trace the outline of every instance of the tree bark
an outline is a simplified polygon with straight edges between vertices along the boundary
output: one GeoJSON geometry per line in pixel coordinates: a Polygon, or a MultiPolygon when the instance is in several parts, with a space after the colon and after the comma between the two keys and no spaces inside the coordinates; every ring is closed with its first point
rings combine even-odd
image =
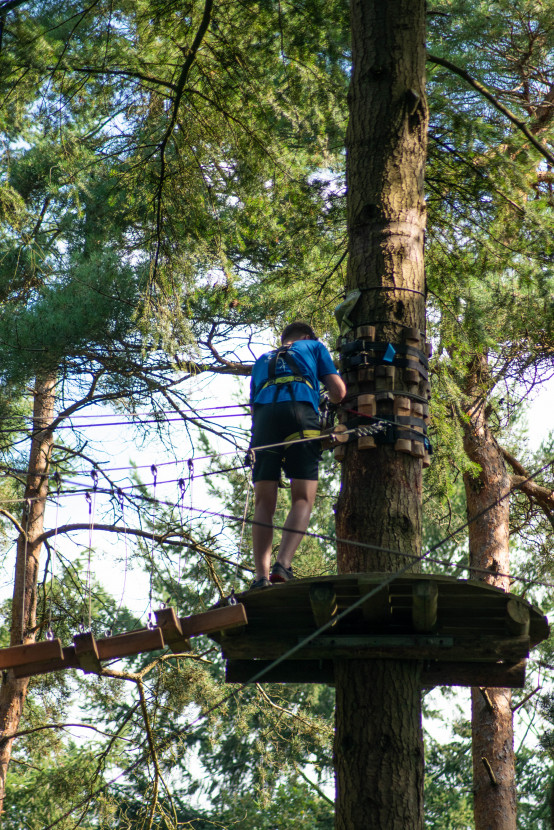
{"type": "MultiPolygon", "coordinates": [[[[487,372],[486,356],[482,356],[474,360],[466,390],[471,403],[465,408],[469,419],[464,425],[464,448],[469,458],[481,468],[476,478],[467,473],[464,477],[467,507],[470,560],[470,566],[487,570],[489,574],[476,571],[470,576],[509,591],[509,498],[502,498],[510,490],[510,478],[506,469],[502,450],[489,429],[479,381],[487,372]],[[493,504],[493,508],[481,512],[493,504]]],[[[475,830],[516,830],[516,814],[517,807],[510,689],[494,688],[472,689],[472,745],[475,830]]]]}
{"type": "MultiPolygon", "coordinates": [[[[425,2],[418,0],[351,0],[351,16],[353,69],[349,97],[349,123],[347,133],[347,197],[349,248],[347,290],[359,289],[362,295],[350,317],[358,325],[376,325],[376,340],[401,343],[404,326],[425,330],[425,312],[423,252],[425,217],[423,190],[428,116],[425,94],[425,2]]],[[[337,792],[336,801],[336,827],[345,830],[373,827],[382,830],[418,830],[423,827],[423,749],[421,727],[420,668],[416,661],[338,661],[335,672],[337,692],[335,755],[337,792]]],[[[337,536],[398,551],[398,555],[345,544],[338,546],[338,572],[392,571],[412,561],[402,554],[419,555],[421,548],[421,460],[386,446],[359,451],[354,443],[347,446],[336,520],[337,536]]]]}
{"type": "MultiPolygon", "coordinates": [[[[37,635],[37,622],[36,618],[38,569],[42,543],[36,541],[43,531],[45,504],[48,488],[48,475],[53,439],[52,430],[48,428],[53,419],[55,398],[54,389],[56,380],[54,375],[36,379],[34,392],[33,429],[24,497],[25,501],[21,522],[24,533],[20,534],[17,542],[15,579],[13,596],[10,645],[35,642],[37,635]]],[[[17,732],[28,688],[28,679],[14,679],[12,671],[5,671],[0,692],[0,736],[17,732]]],[[[13,740],[0,739],[0,813],[3,809],[7,771],[11,755],[13,740]]]]}

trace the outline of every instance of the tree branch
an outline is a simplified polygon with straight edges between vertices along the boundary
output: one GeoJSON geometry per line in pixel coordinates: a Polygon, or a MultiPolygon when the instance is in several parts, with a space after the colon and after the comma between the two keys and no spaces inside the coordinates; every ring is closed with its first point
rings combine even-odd
{"type": "MultiPolygon", "coordinates": [[[[154,534],[148,531],[115,525],[99,524],[94,524],[94,530],[122,534],[132,535],[154,541],[161,544],[178,547],[187,547],[206,557],[211,557],[223,563],[238,567],[243,570],[253,572],[252,567],[236,563],[211,551],[200,544],[190,540],[183,539],[179,540],[169,538],[176,534],[172,532],[166,535],[154,534]]],[[[65,534],[80,530],[90,530],[90,523],[77,523],[65,525],[46,531],[37,538],[36,543],[39,544],[56,535],[65,534]]]]}
{"type": "Polygon", "coordinates": [[[1,742],[10,740],[44,730],[54,729],[77,728],[84,728],[92,730],[102,735],[112,738],[125,741],[130,743],[134,742],[131,739],[119,736],[114,736],[92,725],[85,723],[53,723],[23,730],[2,736],[1,742]]]}
{"type": "Polygon", "coordinates": [[[515,474],[511,476],[511,485],[512,489],[519,489],[530,499],[535,502],[542,509],[551,525],[554,527],[554,491],[536,483],[534,480],[531,480],[530,475],[520,462],[504,448],[500,447],[503,457],[512,468],[515,474]]]}
{"type": "Polygon", "coordinates": [[[533,145],[550,163],[554,164],[554,156],[532,133],[525,123],[500,102],[484,85],[475,79],[464,70],[444,58],[431,54],[427,54],[427,60],[438,65],[445,67],[463,79],[471,86],[488,100],[491,104],[514,124],[527,138],[533,145]]]}
{"type": "Polygon", "coordinates": [[[23,528],[15,517],[10,513],[6,510],[0,507],[0,513],[9,519],[16,528],[21,536],[25,538],[25,532],[23,528]]]}
{"type": "Polygon", "coordinates": [[[156,231],[158,239],[155,256],[154,267],[154,274],[157,270],[160,251],[160,241],[162,221],[162,198],[165,175],[165,151],[170,137],[174,129],[177,119],[178,111],[190,70],[201,44],[210,22],[213,0],[205,0],[204,10],[201,22],[184,63],[177,83],[170,122],[159,146],[160,156],[160,177],[156,195],[157,202],[156,231]]]}
{"type": "MultiPolygon", "coordinates": [[[[208,336],[208,339],[205,343],[216,360],[233,373],[239,375],[247,376],[251,374],[252,366],[227,360],[219,354],[213,345],[212,340],[214,334],[216,330],[216,325],[214,324],[208,336]]],[[[200,345],[204,345],[203,341],[199,341],[200,345]]]]}

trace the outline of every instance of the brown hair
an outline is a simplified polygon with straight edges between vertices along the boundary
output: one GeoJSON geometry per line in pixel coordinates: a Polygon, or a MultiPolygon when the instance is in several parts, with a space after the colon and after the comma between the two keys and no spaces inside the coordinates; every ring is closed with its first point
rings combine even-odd
{"type": "Polygon", "coordinates": [[[287,325],[283,331],[281,337],[281,343],[285,343],[286,341],[298,339],[308,336],[312,340],[317,340],[317,337],[313,329],[308,324],[301,321],[296,321],[287,325]]]}

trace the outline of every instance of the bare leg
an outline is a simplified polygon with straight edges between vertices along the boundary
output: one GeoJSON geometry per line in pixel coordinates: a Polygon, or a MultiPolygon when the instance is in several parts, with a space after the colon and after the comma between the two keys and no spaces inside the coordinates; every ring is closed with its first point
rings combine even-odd
{"type": "Polygon", "coordinates": [[[278,482],[262,480],[254,483],[255,499],[254,521],[263,524],[252,524],[252,537],[254,560],[256,571],[256,580],[269,577],[269,573],[273,536],[273,529],[272,525],[276,507],[278,490],[278,482]]]}
{"type": "Polygon", "coordinates": [[[283,531],[277,559],[285,568],[290,568],[293,557],[299,545],[308,526],[318,486],[318,480],[291,479],[291,508],[285,523],[285,528],[291,529],[283,531]]]}

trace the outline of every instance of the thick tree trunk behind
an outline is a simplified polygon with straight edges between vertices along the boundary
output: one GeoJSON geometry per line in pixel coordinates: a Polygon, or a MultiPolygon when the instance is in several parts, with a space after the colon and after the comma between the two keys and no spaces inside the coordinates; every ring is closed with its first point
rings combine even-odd
{"type": "MultiPolygon", "coordinates": [[[[349,241],[348,290],[359,289],[363,293],[351,317],[358,324],[376,325],[376,340],[400,343],[404,326],[425,330],[423,247],[425,220],[423,189],[427,125],[425,90],[425,3],[421,0],[351,0],[351,17],[353,69],[349,98],[350,117],[347,135],[347,188],[349,241]]],[[[335,673],[337,692],[335,754],[337,784],[336,827],[345,830],[372,828],[383,830],[419,830],[423,825],[423,755],[418,664],[392,661],[337,661],[335,673]]],[[[362,452],[350,443],[344,460],[342,487],[337,506],[337,536],[398,551],[399,555],[341,544],[338,550],[339,572],[392,571],[412,561],[401,554],[419,555],[421,546],[421,460],[394,451],[390,445],[362,452]]]]}
{"type": "MultiPolygon", "coordinates": [[[[465,424],[464,447],[469,458],[480,466],[482,472],[475,478],[468,474],[464,477],[469,528],[470,565],[489,572],[475,571],[470,576],[509,591],[509,578],[498,574],[509,574],[509,498],[505,498],[481,515],[482,511],[506,494],[510,488],[510,481],[500,449],[488,426],[478,382],[480,373],[486,372],[486,357],[476,361],[467,391],[473,402],[468,407],[469,422],[465,424]]],[[[474,807],[475,830],[515,830],[517,809],[513,741],[513,728],[510,690],[498,688],[478,689],[472,689],[472,740],[474,807]]]]}
{"type": "MultiPolygon", "coordinates": [[[[34,392],[33,429],[25,491],[25,502],[21,520],[22,531],[17,542],[15,578],[13,597],[10,645],[35,642],[37,636],[36,619],[38,570],[42,545],[35,540],[43,533],[45,502],[48,490],[48,473],[53,440],[52,431],[47,428],[53,420],[55,377],[45,377],[36,381],[34,392]]],[[[11,670],[3,673],[3,681],[0,690],[0,737],[16,732],[20,722],[28,686],[28,679],[15,679],[11,670]]],[[[13,740],[0,741],[0,813],[3,809],[7,771],[11,755],[13,740]]]]}

